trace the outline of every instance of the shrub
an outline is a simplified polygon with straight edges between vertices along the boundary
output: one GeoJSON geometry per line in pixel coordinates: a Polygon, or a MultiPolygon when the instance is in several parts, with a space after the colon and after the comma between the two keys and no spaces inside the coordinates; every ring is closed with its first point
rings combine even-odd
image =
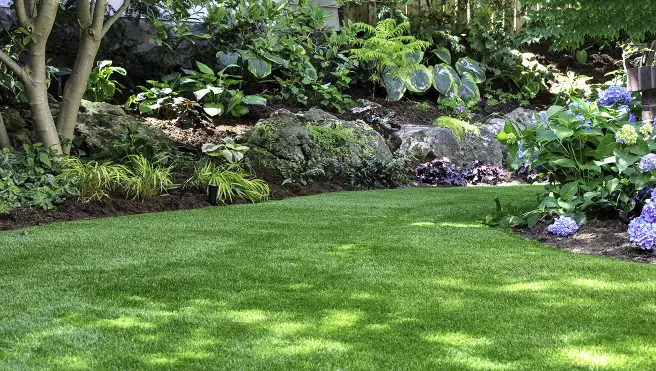
{"type": "Polygon", "coordinates": [[[512,124],[508,124],[498,138],[509,146],[508,164],[515,170],[528,163],[531,169],[541,169],[542,176],[548,176],[549,182],[542,196],[539,211],[553,214],[573,216],[579,224],[585,221],[585,213],[613,209],[629,213],[637,207],[635,197],[640,190],[655,183],[654,173],[651,169],[650,154],[656,147],[652,123],[637,124],[629,105],[633,100],[625,88],[613,87],[600,93],[598,102],[589,102],[573,97],[569,107],[554,106],[536,116],[536,124],[524,130],[520,130],[512,124]]]}
{"type": "Polygon", "coordinates": [[[80,195],[79,197],[80,201],[85,202],[93,200],[99,200],[105,197],[109,197],[108,192],[113,190],[118,186],[127,182],[129,170],[123,165],[106,162],[89,161],[84,163],[78,158],[74,157],[70,157],[64,161],[61,176],[68,181],[77,186],[80,195]]]}
{"type": "Polygon", "coordinates": [[[58,176],[61,166],[61,157],[50,150],[45,148],[40,144],[25,143],[21,152],[4,149],[0,151],[0,212],[5,213],[17,208],[26,207],[37,207],[44,210],[54,209],[55,205],[63,202],[67,199],[77,195],[76,188],[67,180],[58,176]]]}
{"type": "Polygon", "coordinates": [[[197,168],[193,177],[186,182],[191,186],[199,188],[204,188],[211,184],[217,185],[218,189],[217,201],[221,202],[232,201],[233,197],[253,202],[254,203],[268,200],[270,192],[269,187],[265,181],[259,179],[255,179],[249,174],[237,163],[233,163],[223,166],[217,165],[212,162],[206,162],[199,168],[197,168]]]}

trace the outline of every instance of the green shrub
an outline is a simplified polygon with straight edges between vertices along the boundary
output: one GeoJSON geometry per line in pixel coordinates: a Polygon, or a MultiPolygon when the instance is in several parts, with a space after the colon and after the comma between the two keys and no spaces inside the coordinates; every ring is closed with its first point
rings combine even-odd
{"type": "Polygon", "coordinates": [[[118,87],[123,87],[120,83],[113,79],[111,77],[113,73],[117,73],[123,76],[127,75],[125,68],[112,66],[112,60],[105,60],[103,61],[98,61],[92,71],[89,77],[85,94],[85,99],[97,102],[107,102],[111,100],[117,91],[120,93],[122,92],[118,87]]]}
{"type": "Polygon", "coordinates": [[[573,103],[568,107],[554,106],[538,114],[536,125],[521,130],[509,123],[498,138],[508,146],[509,151],[508,164],[515,170],[527,162],[531,169],[539,171],[549,179],[549,183],[545,188],[538,210],[543,213],[573,216],[579,224],[585,221],[585,213],[616,209],[630,214],[635,208],[637,192],[646,187],[656,184],[656,179],[651,172],[640,168],[641,159],[656,150],[653,123],[636,123],[634,114],[630,112],[631,96],[624,88],[613,87],[601,94],[597,102],[588,102],[572,97],[573,103]]]}
{"type": "Polygon", "coordinates": [[[75,186],[65,179],[58,176],[61,168],[61,158],[50,150],[45,148],[40,144],[25,143],[21,152],[8,149],[0,150],[0,212],[5,213],[17,208],[28,207],[37,207],[44,210],[50,210],[67,199],[78,195],[75,186]]]}
{"type": "Polygon", "coordinates": [[[85,202],[93,200],[99,200],[109,196],[108,192],[112,191],[127,181],[129,171],[124,165],[116,164],[109,162],[100,162],[94,161],[82,162],[78,157],[70,157],[64,161],[62,168],[61,176],[66,180],[77,186],[80,195],[79,197],[80,201],[85,202]]]}
{"type": "Polygon", "coordinates": [[[349,145],[357,143],[357,139],[352,128],[346,128],[341,124],[337,124],[331,127],[324,127],[310,124],[306,126],[312,135],[313,141],[316,145],[325,150],[336,153],[345,153],[349,151],[349,145]]]}
{"type": "Polygon", "coordinates": [[[197,168],[193,177],[187,181],[188,185],[198,188],[205,188],[211,184],[217,185],[218,189],[217,201],[222,202],[231,201],[235,198],[250,201],[254,203],[268,200],[270,192],[269,187],[265,181],[258,179],[254,179],[252,175],[248,173],[237,163],[233,163],[223,166],[207,161],[201,167],[197,168]]]}

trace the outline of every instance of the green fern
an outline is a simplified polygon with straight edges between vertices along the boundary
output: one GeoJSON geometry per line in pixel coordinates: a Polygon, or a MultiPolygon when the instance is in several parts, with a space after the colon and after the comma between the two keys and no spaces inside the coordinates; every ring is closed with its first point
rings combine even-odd
{"type": "Polygon", "coordinates": [[[433,124],[436,127],[444,128],[449,130],[457,137],[458,141],[462,141],[463,138],[466,133],[472,133],[480,137],[480,132],[478,127],[470,123],[451,117],[447,116],[443,116],[436,119],[433,124]]]}
{"type": "Polygon", "coordinates": [[[406,22],[399,24],[393,19],[386,19],[373,26],[363,23],[356,23],[352,25],[357,30],[365,33],[366,37],[354,39],[353,44],[355,48],[351,49],[351,53],[359,62],[370,65],[373,71],[370,80],[380,84],[385,73],[391,73],[399,77],[407,76],[412,71],[414,66],[417,62],[410,57],[414,54],[423,52],[430,46],[429,42],[418,40],[413,36],[404,35],[410,28],[410,24],[406,22]]]}

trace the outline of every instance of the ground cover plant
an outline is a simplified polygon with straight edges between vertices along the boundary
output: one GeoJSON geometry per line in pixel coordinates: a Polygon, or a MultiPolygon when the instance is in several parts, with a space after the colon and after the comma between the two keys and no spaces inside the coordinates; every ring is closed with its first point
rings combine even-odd
{"type": "Polygon", "coordinates": [[[421,369],[650,369],[656,367],[652,351],[656,345],[656,320],[653,298],[656,291],[655,267],[563,252],[481,224],[478,219],[490,210],[489,199],[496,194],[515,198],[520,207],[531,208],[536,187],[413,189],[328,194],[253,205],[243,205],[60,224],[0,233],[0,298],[0,368],[101,368],[124,369],[174,368],[359,369],[386,368],[421,369]]]}

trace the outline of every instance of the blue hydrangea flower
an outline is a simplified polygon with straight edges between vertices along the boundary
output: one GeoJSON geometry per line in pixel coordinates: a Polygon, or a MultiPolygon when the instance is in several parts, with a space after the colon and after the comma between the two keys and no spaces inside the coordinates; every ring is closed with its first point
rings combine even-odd
{"type": "Polygon", "coordinates": [[[637,133],[635,129],[632,125],[626,124],[620,130],[616,132],[616,141],[621,144],[632,145],[636,143],[638,139],[637,133]]]}
{"type": "Polygon", "coordinates": [[[626,88],[619,86],[612,86],[607,89],[600,92],[597,101],[601,106],[610,106],[617,103],[622,103],[627,104],[632,102],[632,94],[626,88]]]}
{"type": "Polygon", "coordinates": [[[577,232],[579,228],[576,222],[570,217],[564,216],[560,216],[554,223],[547,227],[550,233],[558,235],[564,237],[568,236],[577,232]]]}
{"type": "Polygon", "coordinates": [[[568,107],[569,112],[573,113],[574,114],[580,114],[583,108],[580,104],[573,102],[574,103],[570,103],[568,107]]]}
{"type": "Polygon", "coordinates": [[[624,112],[628,113],[630,112],[630,107],[627,105],[622,105],[618,107],[618,110],[622,111],[626,111],[624,112]]]}
{"type": "Polygon", "coordinates": [[[629,116],[628,121],[631,122],[635,123],[637,120],[636,116],[634,115],[636,114],[630,113],[629,112],[629,116]]]}
{"type": "Polygon", "coordinates": [[[548,124],[550,123],[548,117],[547,119],[547,114],[545,110],[538,112],[535,118],[534,117],[534,122],[540,122],[548,124]]]}
{"type": "Polygon", "coordinates": [[[639,169],[643,172],[648,172],[654,170],[656,170],[656,154],[654,153],[649,153],[642,158],[638,166],[639,169]]]}
{"type": "Polygon", "coordinates": [[[641,216],[631,221],[628,228],[629,241],[637,245],[640,250],[653,250],[656,239],[656,224],[648,222],[645,218],[641,216]]]}

